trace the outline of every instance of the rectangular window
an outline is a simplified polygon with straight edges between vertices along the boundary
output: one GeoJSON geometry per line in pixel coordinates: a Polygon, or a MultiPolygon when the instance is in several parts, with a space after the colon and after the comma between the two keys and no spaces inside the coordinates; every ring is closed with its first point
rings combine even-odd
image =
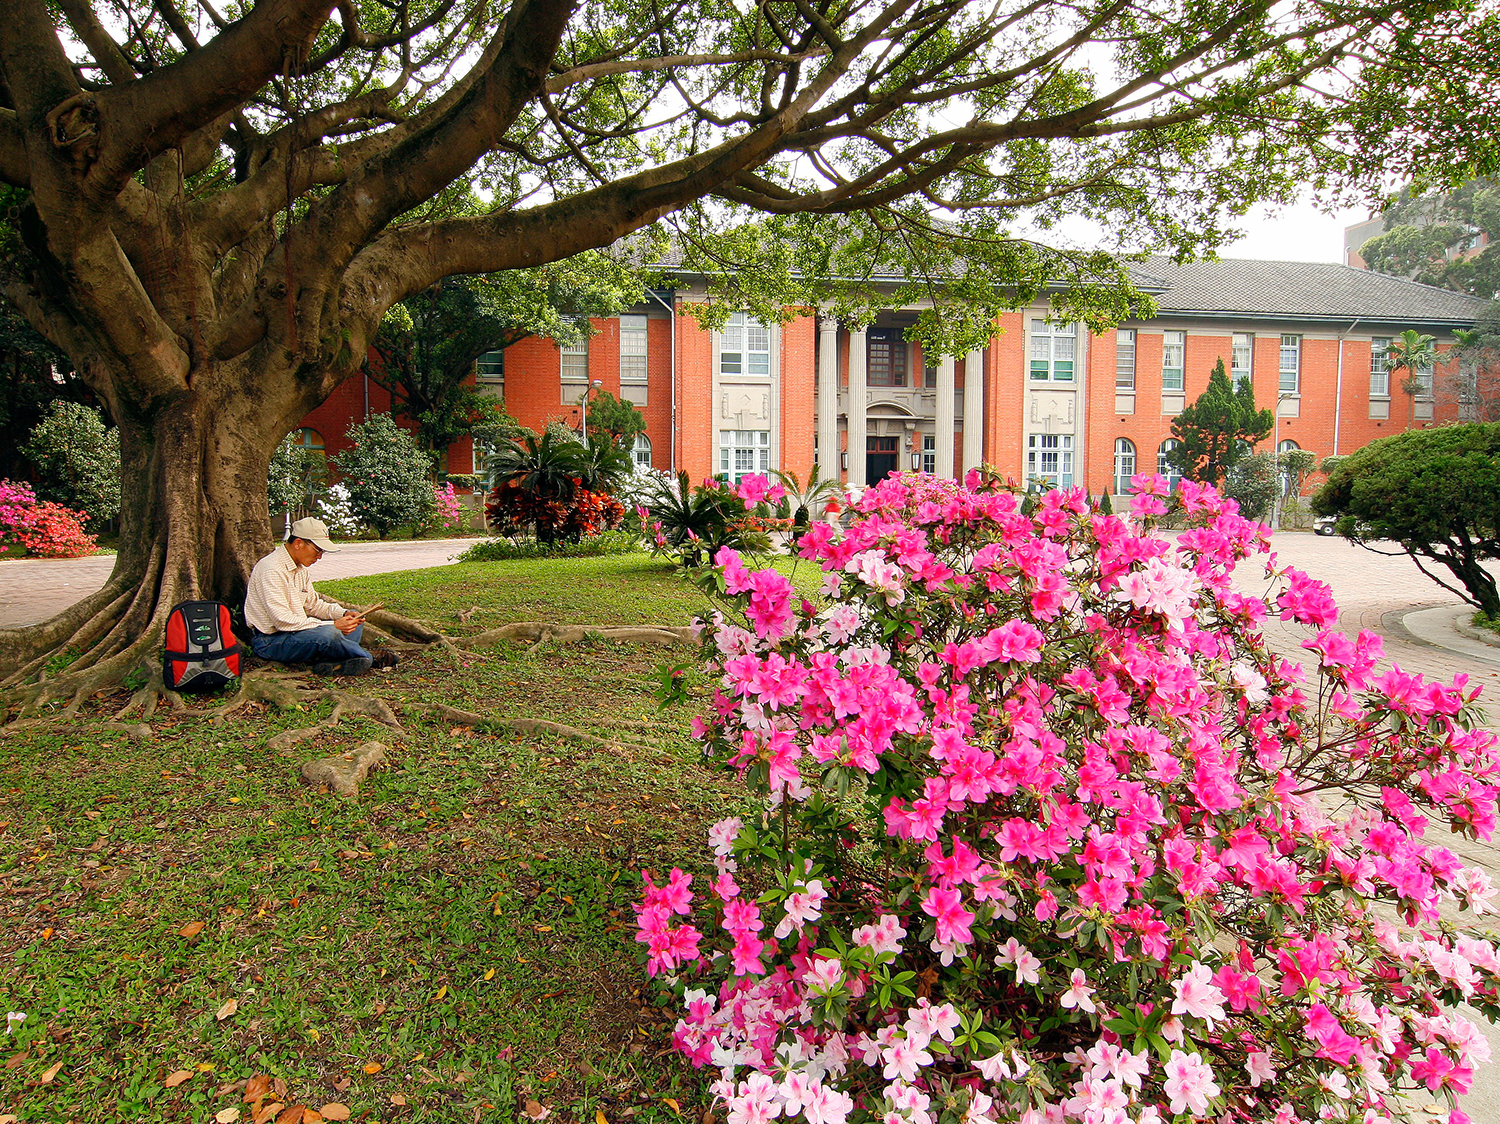
{"type": "Polygon", "coordinates": [[[867,333],[867,385],[874,387],[903,387],[907,385],[907,346],[901,328],[870,328],[867,333]]]}
{"type": "Polygon", "coordinates": [[[1077,331],[1075,324],[1053,325],[1044,320],[1032,319],[1031,326],[1030,376],[1032,381],[1073,382],[1077,331]]]}
{"type": "Polygon", "coordinates": [[[1376,337],[1371,339],[1370,383],[1370,397],[1375,398],[1388,398],[1390,393],[1389,370],[1389,353],[1390,337],[1376,337]]]}
{"type": "Polygon", "coordinates": [[[1135,387],[1136,367],[1136,331],[1132,329],[1121,329],[1116,332],[1117,344],[1116,381],[1117,389],[1133,391],[1135,387]]]}
{"type": "Polygon", "coordinates": [[[1430,362],[1410,372],[1411,384],[1415,387],[1415,398],[1429,398],[1433,397],[1434,377],[1434,367],[1430,362]]]}
{"type": "Polygon", "coordinates": [[[1185,331],[1165,331],[1163,335],[1162,386],[1164,391],[1183,391],[1184,385],[1185,331]]]}
{"type": "Polygon", "coordinates": [[[476,379],[482,383],[502,383],[504,378],[504,350],[484,352],[476,362],[476,379]]]}
{"type": "Polygon", "coordinates": [[[720,445],[719,471],[735,483],[746,474],[767,474],[770,470],[770,434],[768,430],[755,431],[720,430],[720,445]]]}
{"type": "Polygon", "coordinates": [[[923,436],[922,453],[922,472],[929,474],[936,474],[936,436],[929,434],[923,436]]]}
{"type": "Polygon", "coordinates": [[[1250,385],[1253,381],[1253,335],[1246,333],[1234,333],[1232,337],[1231,376],[1233,386],[1237,389],[1242,385],[1250,385]]]}
{"type": "Polygon", "coordinates": [[[770,375],[770,329],[765,325],[748,317],[745,312],[732,313],[721,335],[719,372],[724,375],[744,375],[764,377],[770,375]]]}
{"type": "Polygon", "coordinates": [[[643,315],[621,315],[620,320],[620,378],[622,383],[645,383],[647,379],[647,317],[643,315]]]}
{"type": "Polygon", "coordinates": [[[1300,347],[1302,336],[1293,334],[1284,334],[1280,337],[1279,360],[1279,390],[1283,393],[1300,393],[1300,347]]]}
{"type": "Polygon", "coordinates": [[[1035,434],[1028,437],[1027,479],[1045,481],[1061,488],[1073,487],[1073,439],[1072,435],[1035,434]]]}
{"type": "Polygon", "coordinates": [[[588,342],[585,338],[578,343],[561,347],[561,402],[566,405],[576,405],[588,384],[589,378],[588,355],[588,342]]]}
{"type": "Polygon", "coordinates": [[[935,389],[938,385],[938,367],[935,365],[928,365],[923,368],[924,376],[924,387],[927,389],[935,389]]]}

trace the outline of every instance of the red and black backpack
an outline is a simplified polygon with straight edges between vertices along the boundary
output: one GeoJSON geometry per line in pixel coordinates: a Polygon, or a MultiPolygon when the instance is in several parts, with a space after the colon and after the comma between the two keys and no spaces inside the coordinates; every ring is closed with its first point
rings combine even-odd
{"type": "Polygon", "coordinates": [[[232,683],[240,675],[240,648],[233,633],[229,606],[215,601],[184,601],[173,608],[166,623],[163,677],[166,688],[176,691],[210,690],[232,683]]]}

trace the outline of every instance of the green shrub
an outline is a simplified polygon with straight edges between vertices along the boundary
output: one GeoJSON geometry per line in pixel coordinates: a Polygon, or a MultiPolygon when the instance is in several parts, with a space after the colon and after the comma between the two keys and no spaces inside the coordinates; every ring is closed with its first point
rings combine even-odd
{"type": "Polygon", "coordinates": [[[45,416],[33,429],[23,451],[38,471],[37,498],[83,512],[96,532],[102,524],[119,516],[121,497],[121,460],[119,430],[105,425],[99,410],[71,401],[54,401],[45,416]]]}

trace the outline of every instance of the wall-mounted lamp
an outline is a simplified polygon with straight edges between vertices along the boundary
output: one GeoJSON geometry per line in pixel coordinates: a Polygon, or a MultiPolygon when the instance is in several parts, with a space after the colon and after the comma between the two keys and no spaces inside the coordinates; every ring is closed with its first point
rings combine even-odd
{"type": "Polygon", "coordinates": [[[847,469],[849,464],[849,453],[846,451],[840,453],[840,464],[842,469],[847,469]]]}
{"type": "Polygon", "coordinates": [[[911,452],[911,468],[913,472],[921,471],[921,466],[922,454],[918,451],[911,452]]]}

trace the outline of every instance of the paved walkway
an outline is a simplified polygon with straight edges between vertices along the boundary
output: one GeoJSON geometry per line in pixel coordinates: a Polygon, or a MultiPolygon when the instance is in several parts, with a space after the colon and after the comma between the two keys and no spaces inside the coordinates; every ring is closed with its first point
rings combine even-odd
{"type": "MultiPolygon", "coordinates": [[[[78,559],[56,560],[0,560],[0,628],[16,628],[40,623],[104,586],[116,561],[113,556],[94,556],[78,559]]],[[[313,572],[317,581],[447,565],[475,539],[435,539],[423,540],[343,544],[337,553],[328,555],[314,565],[313,572]]]]}

